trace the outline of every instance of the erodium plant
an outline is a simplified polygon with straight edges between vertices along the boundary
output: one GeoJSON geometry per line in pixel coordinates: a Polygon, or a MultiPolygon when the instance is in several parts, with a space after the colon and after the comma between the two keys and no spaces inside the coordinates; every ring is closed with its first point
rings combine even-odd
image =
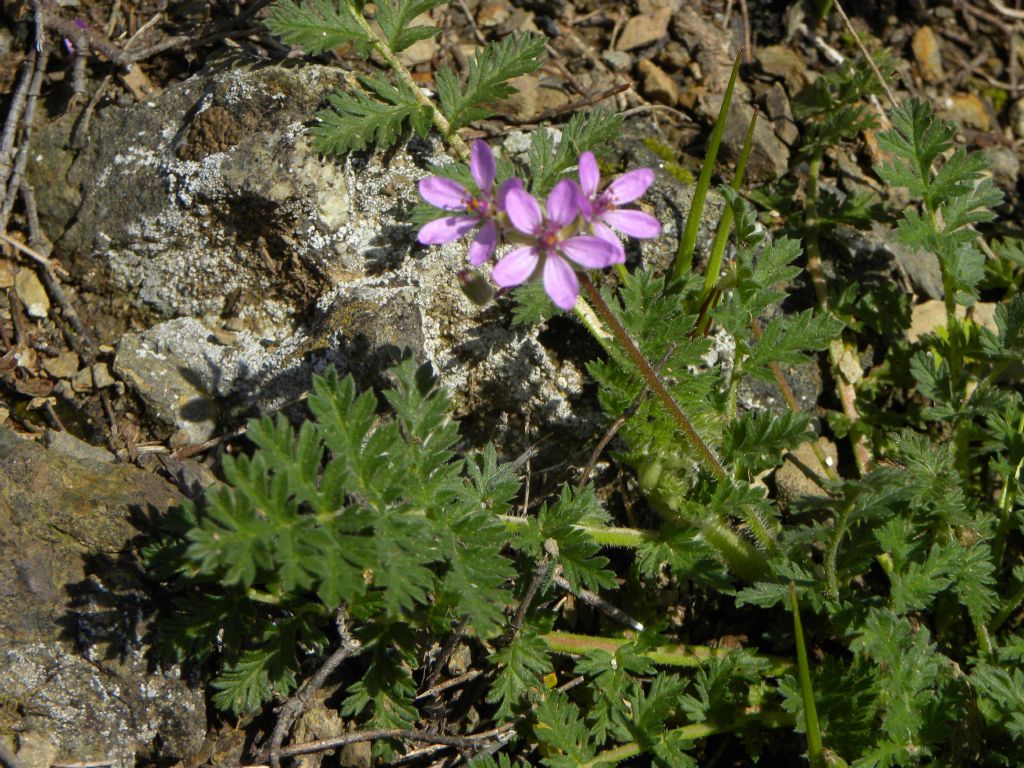
{"type": "MultiPolygon", "coordinates": [[[[387,62],[389,73],[363,77],[362,89],[336,95],[317,130],[320,149],[338,153],[436,128],[455,156],[419,183],[418,240],[427,247],[464,239],[473,280],[496,282],[499,302],[521,326],[574,312],[602,350],[587,366],[615,437],[609,457],[628,478],[624,499],[646,527],[622,526],[589,483],[563,488],[526,515],[515,514],[523,467],[491,445],[469,449],[429,368],[404,359],[390,373],[394,386],[378,395],[331,371],[313,380],[308,419],[298,429],[280,416],[250,423],[251,452],[223,459],[224,482],[181,509],[146,553],[148,568],[176,600],[158,630],[173,658],[212,667],[215,705],[243,716],[293,694],[256,757],[280,765],[284,735],[316,686],[335,686],[330,701],[356,728],[330,744],[372,741],[381,765],[426,744],[457,750],[475,766],[704,765],[709,761],[820,766],[1019,765],[1024,761],[1024,641],[1018,629],[1024,592],[1019,484],[1024,458],[1024,404],[1017,379],[1024,350],[1024,312],[1013,240],[997,245],[999,300],[986,327],[957,311],[981,299],[986,225],[1001,197],[984,175],[984,157],[954,148],[954,130],[918,101],[893,110],[878,177],[907,191],[897,237],[938,257],[946,293],[946,322],[914,343],[898,338],[899,326],[848,295],[799,309],[802,247],[797,239],[765,232],[734,184],[724,188],[733,253],[724,261],[724,236],[715,240],[712,274],[696,274],[687,246],[667,276],[637,265],[635,240],[666,237],[642,204],[656,173],[643,167],[603,174],[598,155],[622,122],[602,112],[574,115],[556,143],[547,130],[536,130],[524,168],[494,157],[486,142],[464,143],[457,132],[509,92],[508,78],[536,67],[544,40],[511,37],[480,49],[460,77],[446,68],[435,74],[437,104],[416,85],[395,54],[434,30],[408,24],[437,0],[380,0],[374,11],[355,1],[282,0],[272,9],[271,29],[314,54],[343,44],[387,62]],[[783,501],[767,481],[792,451],[827,430],[829,399],[807,410],[791,394],[786,371],[827,351],[855,354],[888,327],[882,365],[851,386],[855,404],[871,408],[856,442],[835,466],[817,454],[817,494],[783,501]],[[778,387],[788,407],[779,412],[742,408],[741,387],[751,381],[778,387]],[[711,331],[733,351],[727,365],[705,363],[711,331]]],[[[825,163],[825,129],[841,110],[861,116],[865,82],[851,69],[816,86],[804,124],[809,156],[825,163]]],[[[820,195],[811,208],[791,209],[793,229],[828,247],[828,211],[867,217],[879,208],[820,195]]],[[[581,465],[594,448],[580,445],[581,465]]]]}

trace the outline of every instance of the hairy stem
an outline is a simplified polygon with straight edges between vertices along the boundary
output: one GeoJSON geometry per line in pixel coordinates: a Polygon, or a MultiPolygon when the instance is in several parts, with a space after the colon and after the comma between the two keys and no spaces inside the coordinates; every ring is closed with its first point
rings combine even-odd
{"type": "MultiPolygon", "coordinates": [[[[765,728],[777,728],[792,727],[795,723],[795,718],[791,715],[781,711],[752,708],[731,719],[726,723],[721,723],[711,720],[701,723],[683,726],[670,731],[665,735],[674,734],[686,742],[734,731],[751,724],[757,724],[765,728]]],[[[617,764],[641,754],[646,751],[646,747],[636,742],[631,742],[600,753],[590,761],[579,764],[581,768],[592,768],[617,764]]]]}
{"type": "MultiPolygon", "coordinates": [[[[646,542],[657,540],[657,533],[642,529],[618,527],[601,527],[580,525],[575,527],[590,536],[598,545],[629,548],[636,548],[646,542]]],[[[510,515],[504,515],[499,518],[508,527],[513,529],[527,526],[530,518],[510,515]]]]}
{"type": "Polygon", "coordinates": [[[357,5],[351,0],[346,0],[352,16],[362,28],[371,41],[374,48],[383,58],[401,82],[411,90],[420,104],[430,109],[434,126],[449,143],[463,161],[467,160],[470,154],[470,148],[458,134],[453,131],[448,121],[434,102],[425,96],[409,71],[390,47],[387,42],[368,22],[357,5]]]}
{"type": "Polygon", "coordinates": [[[614,335],[634,364],[644,377],[651,389],[662,402],[690,444],[699,455],[707,467],[717,479],[724,481],[728,476],[727,471],[712,450],[696,431],[690,421],[651,365],[645,358],[624,328],[604,301],[596,287],[586,274],[579,273],[580,281],[601,318],[614,335]]]}
{"type": "Polygon", "coordinates": [[[837,572],[837,561],[839,549],[847,528],[850,514],[853,508],[853,502],[846,502],[839,511],[835,519],[833,536],[826,553],[824,563],[828,590],[833,599],[839,600],[839,588],[837,572]]]}

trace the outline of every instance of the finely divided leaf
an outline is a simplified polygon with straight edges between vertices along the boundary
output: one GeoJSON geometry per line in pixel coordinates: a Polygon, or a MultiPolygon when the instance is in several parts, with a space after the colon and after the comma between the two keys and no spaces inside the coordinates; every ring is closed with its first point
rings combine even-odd
{"type": "Polygon", "coordinates": [[[348,3],[335,0],[306,0],[299,2],[292,0],[278,0],[272,7],[266,23],[272,32],[280,37],[288,44],[301,46],[307,53],[315,55],[345,44],[353,44],[361,56],[369,57],[371,48],[371,42],[364,29],[355,18],[348,3]]]}
{"type": "Polygon", "coordinates": [[[442,4],[445,0],[377,0],[377,19],[391,49],[397,53],[405,49],[420,40],[432,37],[439,31],[437,27],[418,25],[412,26],[412,21],[418,16],[442,4]]]}
{"type": "Polygon", "coordinates": [[[442,112],[448,120],[452,133],[474,121],[491,116],[494,111],[487,106],[518,91],[507,82],[515,77],[535,71],[540,65],[540,58],[545,48],[546,38],[528,33],[521,35],[511,35],[498,42],[492,42],[477,51],[469,63],[469,70],[465,85],[461,87],[457,77],[446,65],[436,73],[436,84],[442,112]]]}
{"type": "Polygon", "coordinates": [[[379,75],[366,75],[358,79],[376,98],[357,90],[351,93],[339,92],[327,97],[332,107],[317,114],[321,124],[314,129],[315,145],[319,151],[339,155],[351,150],[360,150],[374,142],[383,149],[394,145],[407,123],[422,137],[430,130],[432,116],[430,108],[419,103],[415,94],[404,84],[395,85],[379,75]]]}

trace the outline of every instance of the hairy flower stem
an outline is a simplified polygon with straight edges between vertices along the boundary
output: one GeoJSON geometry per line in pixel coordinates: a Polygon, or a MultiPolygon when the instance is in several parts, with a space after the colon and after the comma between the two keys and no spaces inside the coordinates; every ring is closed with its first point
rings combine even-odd
{"type": "Polygon", "coordinates": [[[351,0],[345,0],[352,16],[370,40],[375,50],[386,62],[401,82],[413,93],[420,104],[430,109],[433,124],[456,152],[461,160],[466,161],[470,154],[470,148],[460,136],[454,131],[440,110],[430,99],[425,96],[407,68],[392,50],[385,39],[366,20],[359,5],[351,0]]]}
{"type": "Polygon", "coordinates": [[[604,301],[596,287],[586,274],[580,273],[579,278],[593,305],[602,319],[612,332],[634,364],[644,377],[650,388],[663,403],[667,411],[674,419],[689,443],[700,456],[707,467],[718,480],[725,481],[729,477],[727,472],[712,450],[696,431],[678,403],[665,386],[656,372],[637,347],[627,332],[604,301]]]}
{"type": "Polygon", "coordinates": [[[835,519],[833,536],[826,553],[824,563],[829,594],[835,600],[839,600],[839,588],[837,572],[837,561],[839,549],[847,528],[850,514],[854,505],[852,501],[843,505],[837,514],[835,519]]]}
{"type": "MultiPolygon", "coordinates": [[[[682,644],[678,645],[666,645],[643,651],[639,654],[660,666],[691,668],[699,666],[715,659],[723,659],[735,653],[734,650],[704,646],[682,644]]],[[[597,637],[564,632],[551,632],[540,636],[548,646],[551,652],[575,655],[583,655],[590,651],[598,650],[613,654],[632,641],[627,638],[617,638],[597,637]]],[[[769,663],[766,673],[771,676],[779,676],[792,670],[793,663],[788,659],[774,656],[757,654],[756,658],[769,663]]]]}
{"type": "MultiPolygon", "coordinates": [[[[757,724],[764,728],[789,728],[795,726],[796,718],[791,714],[775,710],[762,710],[758,708],[751,708],[722,723],[711,720],[701,723],[688,725],[673,729],[666,734],[676,736],[683,741],[692,741],[734,731],[751,724],[757,724]]],[[[592,760],[579,764],[580,768],[598,768],[617,764],[643,753],[647,748],[636,742],[631,742],[600,753],[592,760]]]]}
{"type": "MultiPolygon", "coordinates": [[[[632,528],[584,526],[574,526],[589,536],[599,545],[604,546],[630,548],[636,548],[647,542],[653,542],[657,540],[657,534],[653,531],[632,528]]],[[[511,515],[504,515],[499,518],[506,526],[513,529],[528,526],[529,518],[511,515]]]]}
{"type": "MultiPolygon", "coordinates": [[[[806,231],[805,248],[807,256],[807,266],[820,308],[827,313],[830,309],[818,235],[818,182],[822,159],[822,154],[816,154],[809,163],[804,223],[806,231]]],[[[843,374],[841,365],[846,349],[841,339],[830,341],[829,350],[830,364],[843,412],[851,425],[851,439],[855,461],[859,475],[864,476],[870,471],[871,456],[866,437],[853,428],[859,418],[856,403],[856,393],[852,384],[843,374]]]]}

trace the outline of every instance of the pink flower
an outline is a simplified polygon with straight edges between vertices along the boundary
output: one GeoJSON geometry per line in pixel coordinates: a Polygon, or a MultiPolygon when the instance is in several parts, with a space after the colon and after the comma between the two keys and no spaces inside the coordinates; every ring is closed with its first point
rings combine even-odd
{"type": "Polygon", "coordinates": [[[423,179],[419,185],[420,194],[428,203],[444,210],[465,213],[460,216],[446,216],[425,224],[418,233],[418,242],[427,245],[444,244],[460,238],[479,225],[480,229],[469,247],[469,262],[476,267],[492,257],[498,239],[498,225],[494,218],[504,210],[504,198],[510,190],[523,187],[520,179],[509,179],[500,186],[495,197],[493,188],[496,174],[495,158],[485,142],[476,140],[471,148],[470,171],[480,192],[480,196],[473,196],[463,185],[447,178],[436,176],[423,179]]]}
{"type": "Polygon", "coordinates": [[[603,192],[599,194],[600,172],[594,154],[586,151],[579,158],[579,178],[584,197],[582,205],[584,219],[591,227],[594,235],[612,244],[621,255],[619,263],[626,260],[622,244],[610,227],[632,237],[643,239],[656,237],[661,233],[660,223],[653,216],[638,210],[620,208],[620,206],[634,201],[643,195],[654,180],[654,172],[648,168],[641,168],[626,173],[613,180],[603,192]]]}
{"type": "Polygon", "coordinates": [[[508,190],[505,202],[506,212],[514,228],[530,239],[531,244],[514,250],[499,261],[493,270],[492,277],[496,284],[505,288],[522,284],[541,272],[545,290],[556,306],[567,311],[575,305],[579,292],[578,269],[600,269],[622,261],[617,250],[603,238],[586,235],[567,235],[563,231],[577,220],[583,202],[579,187],[574,181],[566,179],[555,185],[546,201],[546,216],[542,214],[541,207],[532,196],[520,188],[508,190]]]}

